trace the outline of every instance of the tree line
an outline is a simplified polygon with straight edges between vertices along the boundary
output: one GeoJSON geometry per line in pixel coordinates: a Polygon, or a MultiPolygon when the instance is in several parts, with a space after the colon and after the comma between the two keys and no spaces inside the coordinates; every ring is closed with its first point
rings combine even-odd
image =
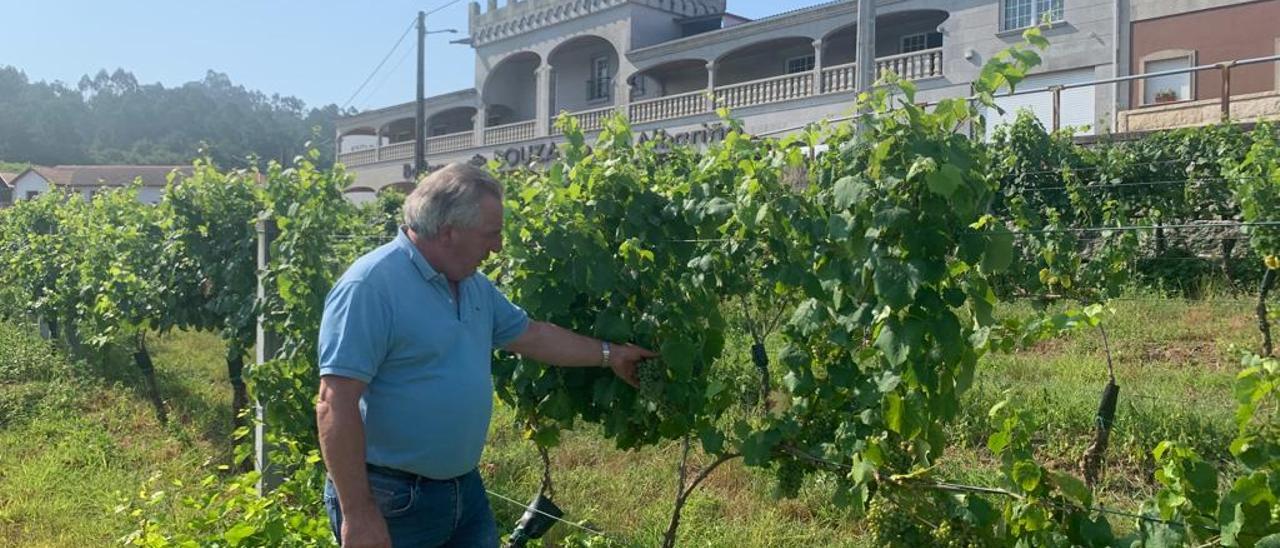
{"type": "Polygon", "coordinates": [[[263,167],[268,159],[286,162],[305,151],[308,142],[321,154],[317,164],[327,167],[333,163],[334,122],[346,113],[334,104],[310,108],[294,96],[270,95],[235,84],[228,75],[210,70],[201,80],[167,88],[161,84],[141,84],[133,74],[123,69],[83,76],[74,87],[62,82],[31,81],[23,71],[11,66],[0,66],[0,160],[47,165],[72,164],[187,164],[197,157],[206,156],[222,167],[263,167]]]}

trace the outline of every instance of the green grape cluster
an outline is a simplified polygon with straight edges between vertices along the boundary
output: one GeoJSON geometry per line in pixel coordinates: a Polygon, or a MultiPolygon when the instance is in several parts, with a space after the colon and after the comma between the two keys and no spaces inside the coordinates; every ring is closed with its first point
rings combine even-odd
{"type": "Polygon", "coordinates": [[[945,519],[932,531],[933,541],[932,545],[942,548],[978,548],[984,545],[976,530],[962,522],[950,519],[945,519]]]}
{"type": "Polygon", "coordinates": [[[879,546],[927,546],[933,544],[929,534],[921,529],[920,524],[913,520],[909,510],[903,508],[895,502],[884,497],[876,497],[871,502],[866,516],[867,530],[872,540],[870,545],[879,546]]]}
{"type": "Polygon", "coordinates": [[[647,360],[639,364],[637,368],[637,375],[639,383],[639,395],[642,401],[650,402],[657,406],[658,410],[663,410],[668,407],[665,392],[667,380],[663,364],[657,360],[647,360]]]}

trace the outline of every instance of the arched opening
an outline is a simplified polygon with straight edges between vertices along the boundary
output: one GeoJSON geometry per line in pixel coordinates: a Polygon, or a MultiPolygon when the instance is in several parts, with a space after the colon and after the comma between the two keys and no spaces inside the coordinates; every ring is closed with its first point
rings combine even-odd
{"type": "Polygon", "coordinates": [[[839,28],[826,35],[823,39],[822,61],[824,66],[835,66],[856,63],[856,24],[839,28]]]}
{"type": "Polygon", "coordinates": [[[912,53],[943,47],[943,36],[937,28],[948,19],[950,14],[942,10],[908,10],[882,14],[876,18],[876,57],[880,57],[912,53]]]}
{"type": "Polygon", "coordinates": [[[717,87],[813,70],[815,57],[812,39],[805,37],[789,37],[774,39],[745,46],[722,55],[715,63],[715,83],[717,87]]]}
{"type": "Polygon", "coordinates": [[[361,127],[348,130],[342,133],[338,137],[338,150],[340,154],[373,149],[378,146],[378,141],[377,130],[372,127],[361,127]]]}
{"type": "Polygon", "coordinates": [[[619,67],[619,58],[616,50],[610,42],[598,36],[579,36],[561,43],[548,56],[548,62],[552,69],[552,100],[550,112],[554,114],[563,111],[573,112],[607,106],[614,104],[614,83],[619,67]]]}
{"type": "Polygon", "coordinates": [[[536,70],[541,63],[540,56],[531,52],[521,52],[509,56],[501,61],[488,75],[483,86],[482,100],[486,107],[486,126],[504,125],[534,119],[537,113],[535,95],[531,90],[536,90],[536,70]]]}
{"type": "Polygon", "coordinates": [[[382,144],[391,144],[415,140],[414,130],[416,125],[414,118],[402,118],[389,122],[380,129],[379,133],[382,144]]]}
{"type": "MultiPolygon", "coordinates": [[[[909,10],[884,14],[877,17],[876,58],[885,57],[941,47],[943,39],[939,26],[949,18],[949,13],[942,10],[909,10]]],[[[833,66],[854,63],[856,59],[856,23],[835,29],[823,37],[823,66],[833,66]]]]}
{"type": "Polygon", "coordinates": [[[446,109],[432,115],[426,120],[427,136],[431,137],[469,131],[474,129],[474,118],[477,111],[474,107],[465,106],[446,109]]]}
{"type": "Polygon", "coordinates": [[[633,100],[642,100],[703,90],[707,88],[707,75],[706,62],[701,59],[683,59],[663,63],[637,72],[629,81],[633,100]]]}

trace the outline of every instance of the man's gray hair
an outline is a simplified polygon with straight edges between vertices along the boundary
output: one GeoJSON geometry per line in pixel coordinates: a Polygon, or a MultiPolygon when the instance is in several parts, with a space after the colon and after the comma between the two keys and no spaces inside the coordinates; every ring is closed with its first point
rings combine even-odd
{"type": "Polygon", "coordinates": [[[421,180],[413,191],[406,199],[404,205],[404,223],[418,235],[428,238],[435,237],[444,226],[465,227],[476,227],[480,221],[480,204],[484,196],[488,195],[501,199],[503,192],[502,186],[485,170],[463,163],[452,163],[430,174],[421,180]]]}

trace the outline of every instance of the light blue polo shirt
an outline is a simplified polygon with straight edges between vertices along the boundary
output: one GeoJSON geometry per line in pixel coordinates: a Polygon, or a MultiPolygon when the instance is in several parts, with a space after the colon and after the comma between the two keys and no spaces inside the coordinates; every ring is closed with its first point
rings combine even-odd
{"type": "Polygon", "coordinates": [[[319,334],[319,374],[353,378],[369,384],[359,404],[366,435],[366,458],[369,463],[411,472],[434,479],[452,478],[469,472],[479,464],[492,412],[493,388],[490,365],[493,350],[509,343],[525,331],[529,321],[525,312],[502,295],[487,278],[477,272],[459,283],[460,306],[456,305],[444,275],[434,270],[401,230],[396,239],[359,258],[338,281],[327,297],[319,334]]]}

